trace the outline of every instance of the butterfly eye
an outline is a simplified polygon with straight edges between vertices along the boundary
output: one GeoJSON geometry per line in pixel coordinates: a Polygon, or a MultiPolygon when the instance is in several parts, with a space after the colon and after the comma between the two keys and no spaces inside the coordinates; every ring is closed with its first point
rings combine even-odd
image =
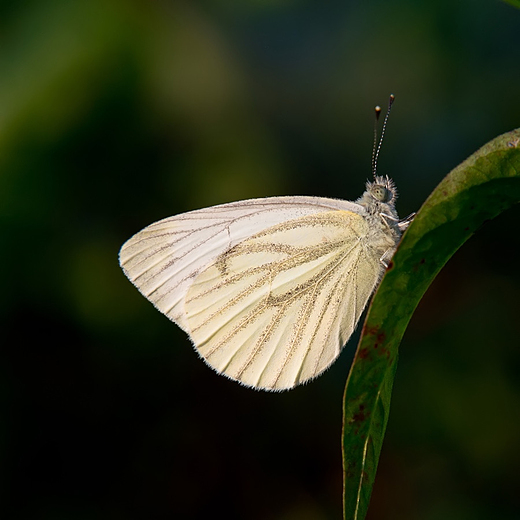
{"type": "Polygon", "coordinates": [[[385,187],[380,185],[375,185],[377,186],[373,186],[372,190],[371,190],[373,197],[377,200],[381,202],[388,202],[392,199],[392,195],[391,191],[386,188],[385,187]]]}

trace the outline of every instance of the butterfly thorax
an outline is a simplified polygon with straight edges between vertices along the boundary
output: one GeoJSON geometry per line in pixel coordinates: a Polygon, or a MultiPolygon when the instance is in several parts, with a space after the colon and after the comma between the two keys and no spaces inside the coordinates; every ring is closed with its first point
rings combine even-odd
{"type": "Polygon", "coordinates": [[[402,233],[399,227],[399,218],[395,207],[395,203],[397,196],[397,190],[392,180],[387,177],[376,177],[374,182],[367,182],[366,186],[366,190],[363,194],[356,202],[365,209],[366,213],[365,218],[369,225],[369,243],[380,253],[392,254],[400,238],[402,233]]]}

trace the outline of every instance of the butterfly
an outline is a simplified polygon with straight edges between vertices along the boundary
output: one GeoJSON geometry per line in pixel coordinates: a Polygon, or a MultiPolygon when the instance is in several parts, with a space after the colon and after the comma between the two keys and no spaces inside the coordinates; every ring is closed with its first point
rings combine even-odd
{"type": "Polygon", "coordinates": [[[120,250],[119,261],[126,276],[153,305],[188,334],[200,356],[216,371],[249,387],[274,391],[286,390],[316,377],[333,363],[352,334],[367,303],[382,277],[404,230],[409,226],[412,216],[400,221],[395,206],[397,192],[392,179],[376,176],[374,167],[374,180],[366,183],[366,191],[354,202],[328,198],[301,196],[251,199],[192,211],[161,220],[145,228],[127,241],[120,250]]]}

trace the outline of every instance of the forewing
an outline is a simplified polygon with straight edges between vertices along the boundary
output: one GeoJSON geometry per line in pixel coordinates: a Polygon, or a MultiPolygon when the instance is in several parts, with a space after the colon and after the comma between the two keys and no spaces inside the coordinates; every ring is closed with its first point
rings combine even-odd
{"type": "Polygon", "coordinates": [[[193,280],[186,295],[185,310],[189,334],[202,357],[216,370],[249,386],[272,390],[288,389],[317,376],[335,360],[352,333],[381,273],[382,264],[365,242],[368,231],[367,222],[360,214],[348,211],[326,211],[279,223],[225,251],[193,280]]]}
{"type": "Polygon", "coordinates": [[[341,209],[355,212],[363,210],[357,204],[340,200],[312,197],[275,197],[242,201],[189,212],[162,220],[147,227],[128,240],[120,249],[120,264],[126,275],[145,297],[149,299],[157,308],[189,333],[184,310],[185,295],[193,281],[204,269],[236,244],[265,229],[288,220],[333,209],[341,209]]]}

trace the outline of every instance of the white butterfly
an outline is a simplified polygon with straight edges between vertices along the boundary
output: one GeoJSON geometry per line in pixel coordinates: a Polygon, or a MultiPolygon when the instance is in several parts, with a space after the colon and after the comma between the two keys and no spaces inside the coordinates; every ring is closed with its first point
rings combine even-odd
{"type": "Polygon", "coordinates": [[[356,202],[314,197],[278,197],[247,200],[189,212],[154,223],[135,235],[122,246],[119,257],[121,266],[129,279],[158,309],[187,332],[201,357],[218,372],[251,387],[267,390],[287,390],[319,375],[333,363],[350,337],[370,296],[378,284],[403,232],[410,223],[410,218],[400,221],[395,208],[396,190],[390,178],[374,176],[374,182],[368,182],[364,194],[356,202]]]}

